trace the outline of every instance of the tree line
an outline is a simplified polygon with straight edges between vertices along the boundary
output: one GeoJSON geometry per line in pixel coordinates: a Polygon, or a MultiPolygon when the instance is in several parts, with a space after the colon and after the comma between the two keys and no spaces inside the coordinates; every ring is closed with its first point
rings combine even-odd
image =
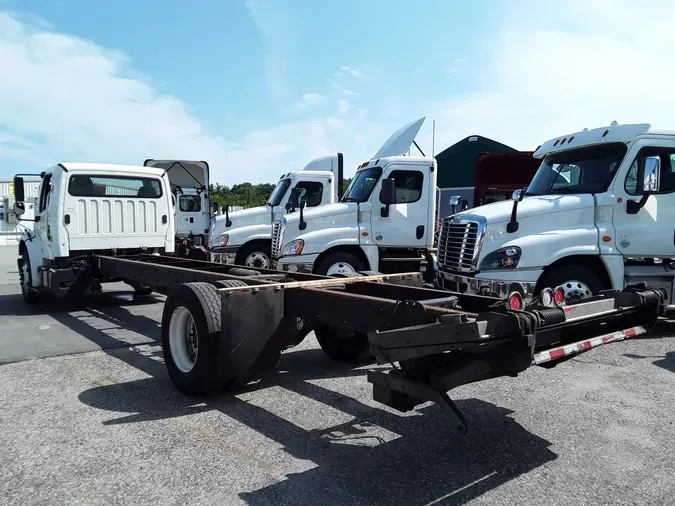
{"type": "MultiPolygon", "coordinates": [[[[262,183],[254,185],[247,182],[246,183],[236,184],[230,187],[218,184],[211,184],[209,190],[210,195],[212,202],[216,202],[221,206],[229,205],[232,206],[241,206],[245,208],[260,206],[264,205],[267,201],[276,185],[269,183],[262,183]]],[[[343,180],[343,187],[345,191],[351,182],[351,178],[343,180]]]]}

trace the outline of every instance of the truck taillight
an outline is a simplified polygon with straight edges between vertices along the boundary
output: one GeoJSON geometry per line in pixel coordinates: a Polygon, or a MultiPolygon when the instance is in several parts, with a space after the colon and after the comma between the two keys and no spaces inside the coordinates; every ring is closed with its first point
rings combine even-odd
{"type": "Polygon", "coordinates": [[[523,308],[523,300],[521,295],[517,292],[513,292],[508,296],[508,301],[510,309],[515,310],[522,310],[523,308]]]}
{"type": "Polygon", "coordinates": [[[554,295],[554,300],[555,304],[559,306],[563,304],[565,299],[564,295],[565,295],[563,287],[559,287],[555,290],[554,295]]]}

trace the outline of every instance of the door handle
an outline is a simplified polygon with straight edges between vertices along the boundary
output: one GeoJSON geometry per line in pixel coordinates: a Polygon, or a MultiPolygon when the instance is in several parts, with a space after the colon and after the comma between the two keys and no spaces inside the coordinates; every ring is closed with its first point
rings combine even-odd
{"type": "Polygon", "coordinates": [[[424,236],[425,227],[424,225],[420,225],[416,227],[416,237],[418,240],[423,238],[422,237],[424,236]]]}

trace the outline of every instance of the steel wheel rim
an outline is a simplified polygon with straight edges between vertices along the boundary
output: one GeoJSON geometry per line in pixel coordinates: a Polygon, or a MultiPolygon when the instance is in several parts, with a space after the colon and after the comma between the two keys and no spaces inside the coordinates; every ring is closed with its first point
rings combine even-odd
{"type": "Polygon", "coordinates": [[[259,268],[268,269],[270,265],[270,261],[269,257],[265,254],[261,252],[253,252],[246,258],[245,265],[248,267],[254,267],[259,268]]]}
{"type": "Polygon", "coordinates": [[[169,346],[172,358],[174,363],[180,372],[187,374],[193,369],[197,359],[198,353],[198,336],[196,327],[193,316],[187,308],[183,306],[176,307],[171,316],[169,327],[169,346]]]}
{"type": "Polygon", "coordinates": [[[560,288],[563,290],[564,298],[564,303],[576,301],[592,297],[593,296],[592,291],[588,286],[588,285],[578,280],[569,280],[557,286],[554,291],[560,288]]]}
{"type": "Polygon", "coordinates": [[[327,272],[327,275],[330,276],[337,274],[348,273],[356,273],[355,269],[349,264],[345,262],[337,262],[330,266],[327,272]]]}

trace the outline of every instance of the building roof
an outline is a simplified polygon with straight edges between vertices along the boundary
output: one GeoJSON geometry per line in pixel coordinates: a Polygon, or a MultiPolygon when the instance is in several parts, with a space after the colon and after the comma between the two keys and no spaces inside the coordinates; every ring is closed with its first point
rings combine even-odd
{"type": "Polygon", "coordinates": [[[517,150],[509,146],[479,135],[471,135],[449,147],[435,156],[438,166],[438,188],[469,187],[475,186],[475,170],[478,156],[482,153],[493,153],[516,152],[517,150]]]}

